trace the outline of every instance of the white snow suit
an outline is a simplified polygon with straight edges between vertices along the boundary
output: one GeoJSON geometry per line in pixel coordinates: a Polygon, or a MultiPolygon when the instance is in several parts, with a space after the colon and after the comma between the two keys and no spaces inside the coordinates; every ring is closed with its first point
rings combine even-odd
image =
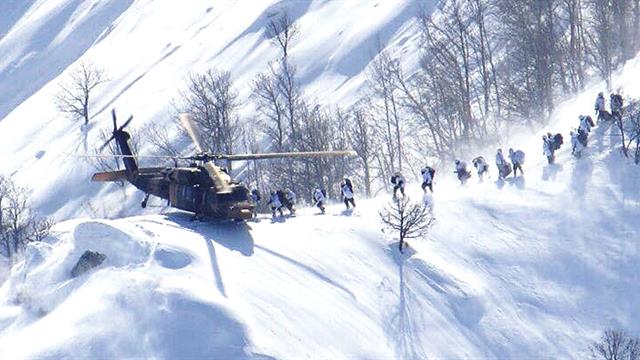
{"type": "Polygon", "coordinates": [[[325,197],[321,189],[315,189],[313,197],[314,201],[318,203],[323,202],[325,201],[325,197]]]}
{"type": "Polygon", "coordinates": [[[579,157],[581,155],[581,151],[584,149],[584,145],[579,141],[577,132],[576,132],[571,135],[572,154],[579,157]]]}
{"type": "Polygon", "coordinates": [[[343,185],[341,189],[342,194],[345,199],[353,199],[354,195],[353,193],[347,184],[343,184],[343,185]]]}
{"type": "Polygon", "coordinates": [[[598,96],[595,103],[595,107],[594,105],[596,111],[604,111],[605,109],[605,101],[604,96],[598,96]]]}
{"type": "Polygon", "coordinates": [[[431,173],[428,168],[423,168],[421,171],[423,179],[423,182],[429,184],[431,183],[433,179],[432,178],[431,173]]]}
{"type": "Polygon", "coordinates": [[[586,116],[585,116],[580,120],[580,124],[579,126],[583,131],[587,133],[590,132],[591,128],[591,127],[588,120],[586,116]]]}
{"type": "Polygon", "coordinates": [[[543,141],[543,154],[548,157],[553,155],[553,152],[549,138],[545,137],[543,141]]]}
{"type": "Polygon", "coordinates": [[[286,194],[287,198],[291,204],[295,204],[297,199],[297,195],[291,190],[288,190],[286,194]]]}

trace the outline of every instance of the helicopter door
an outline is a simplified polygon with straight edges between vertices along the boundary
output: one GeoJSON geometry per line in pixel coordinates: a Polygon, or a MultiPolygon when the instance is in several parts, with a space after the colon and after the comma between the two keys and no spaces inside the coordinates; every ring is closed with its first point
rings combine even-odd
{"type": "Polygon", "coordinates": [[[170,187],[170,199],[172,206],[176,207],[180,209],[192,212],[201,213],[202,211],[203,189],[197,186],[181,185],[172,183],[170,187]]]}

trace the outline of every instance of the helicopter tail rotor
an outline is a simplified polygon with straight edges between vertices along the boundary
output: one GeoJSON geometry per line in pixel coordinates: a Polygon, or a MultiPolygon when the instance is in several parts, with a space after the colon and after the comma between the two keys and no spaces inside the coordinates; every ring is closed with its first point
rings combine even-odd
{"type": "Polygon", "coordinates": [[[99,151],[102,151],[109,143],[115,139],[117,133],[122,131],[130,124],[133,119],[133,115],[130,116],[122,125],[123,126],[118,127],[117,122],[117,118],[115,108],[112,110],[113,132],[110,138],[107,140],[105,142],[99,149],[99,151]]]}

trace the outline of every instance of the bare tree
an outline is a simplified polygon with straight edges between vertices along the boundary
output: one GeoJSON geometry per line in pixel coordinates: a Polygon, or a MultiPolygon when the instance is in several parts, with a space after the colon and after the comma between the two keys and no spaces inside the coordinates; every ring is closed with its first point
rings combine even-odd
{"type": "Polygon", "coordinates": [[[275,151],[284,151],[286,139],[287,138],[285,124],[285,108],[284,99],[278,88],[274,73],[272,66],[269,73],[259,74],[253,85],[253,96],[256,102],[256,106],[258,110],[264,117],[266,121],[263,121],[263,129],[265,133],[271,140],[275,151]]]}
{"type": "Polygon", "coordinates": [[[55,99],[58,110],[69,115],[73,119],[83,119],[85,127],[90,119],[90,111],[89,107],[92,94],[95,88],[107,81],[104,70],[98,68],[91,63],[82,62],[71,70],[68,81],[62,85],[60,90],[55,99]]]}
{"type": "Polygon", "coordinates": [[[401,253],[406,239],[416,238],[424,236],[428,230],[434,223],[435,219],[431,208],[423,204],[412,203],[408,198],[402,197],[396,200],[398,201],[393,201],[378,213],[384,226],[398,233],[399,237],[399,249],[401,253]]]}
{"type": "Polygon", "coordinates": [[[287,11],[285,11],[277,15],[272,16],[267,27],[267,36],[271,39],[272,43],[280,49],[282,53],[282,57],[286,59],[292,42],[299,36],[299,30],[298,25],[294,24],[287,11]]]}
{"type": "MultiPolygon", "coordinates": [[[[150,145],[154,148],[158,155],[169,156],[181,156],[183,146],[191,143],[183,127],[179,125],[176,121],[172,121],[168,127],[166,123],[160,124],[153,122],[144,127],[141,131],[142,135],[150,145]]],[[[178,119],[175,115],[173,118],[178,119]]]]}
{"type": "MultiPolygon", "coordinates": [[[[238,94],[233,87],[230,73],[226,71],[220,72],[212,69],[203,74],[195,74],[190,76],[188,90],[183,96],[185,110],[191,114],[194,121],[201,130],[203,146],[213,153],[233,154],[240,134],[239,118],[237,113],[239,106],[238,94]]],[[[231,168],[231,162],[227,162],[228,167],[231,168]]]]}
{"type": "Polygon", "coordinates": [[[594,359],[609,360],[640,360],[640,339],[636,337],[633,337],[623,330],[619,329],[607,329],[604,332],[599,341],[592,344],[591,349],[592,356],[594,359]]]}
{"type": "Polygon", "coordinates": [[[363,173],[363,180],[365,189],[365,193],[367,197],[371,196],[372,175],[371,175],[374,152],[373,137],[373,132],[370,118],[366,115],[362,109],[356,108],[352,112],[352,119],[349,134],[349,138],[352,148],[356,153],[362,165],[363,173]]]}
{"type": "Polygon", "coordinates": [[[37,217],[30,204],[27,190],[14,184],[11,180],[0,176],[0,242],[3,246],[4,253],[10,258],[12,258],[25,247],[27,243],[34,241],[41,241],[48,235],[53,224],[51,219],[37,217]]]}
{"type": "Polygon", "coordinates": [[[396,81],[398,78],[399,62],[383,50],[373,62],[368,74],[368,85],[371,90],[370,107],[373,116],[378,120],[375,122],[379,124],[379,133],[384,140],[384,150],[387,157],[386,162],[389,168],[387,173],[392,173],[396,171],[402,171],[403,159],[402,135],[398,91],[398,85],[396,81]]]}

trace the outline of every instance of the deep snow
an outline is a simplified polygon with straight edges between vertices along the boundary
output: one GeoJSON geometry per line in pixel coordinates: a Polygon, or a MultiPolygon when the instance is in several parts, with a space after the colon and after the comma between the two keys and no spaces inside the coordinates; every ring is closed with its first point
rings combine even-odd
{"type": "MultiPolygon", "coordinates": [[[[57,225],[55,235],[47,243],[30,245],[24,263],[18,264],[0,291],[0,354],[15,358],[50,357],[201,357],[212,354],[217,358],[560,358],[581,358],[605,326],[620,326],[634,332],[640,331],[637,302],[640,254],[638,244],[640,210],[637,169],[612,148],[611,128],[603,125],[594,129],[587,157],[572,160],[566,147],[558,155],[559,164],[553,171],[532,156],[524,177],[501,185],[491,180],[478,184],[474,178],[463,188],[450,179],[439,179],[433,199],[437,221],[427,239],[413,240],[405,254],[398,253],[393,235],[382,233],[376,213],[388,200],[387,196],[360,202],[355,213],[344,212],[341,205],[330,206],[327,216],[318,215],[316,209],[300,209],[297,217],[272,220],[268,216],[246,224],[218,224],[191,222],[188,214],[174,213],[110,220],[71,220],[57,225]],[[106,253],[108,260],[95,271],[71,280],[69,272],[86,248],[106,253]],[[45,339],[34,346],[33,338],[45,339]]],[[[419,200],[421,190],[413,184],[408,195],[419,200]]]]}
{"type": "MultiPolygon", "coordinates": [[[[126,200],[119,189],[86,182],[92,170],[69,155],[93,144],[98,128],[108,127],[108,110],[97,114],[85,141],[75,124],[56,113],[50,99],[61,79],[49,73],[31,96],[0,122],[0,170],[33,187],[39,210],[62,219],[86,216],[59,223],[46,243],[30,244],[25,261],[17,264],[0,290],[0,358],[192,357],[239,358],[585,358],[589,343],[608,325],[640,333],[639,285],[640,183],[637,167],[624,159],[616,148],[616,131],[605,125],[595,128],[584,157],[576,161],[569,154],[567,134],[580,113],[590,113],[600,84],[595,84],[583,94],[560,105],[547,128],[515,134],[500,146],[522,148],[527,154],[524,177],[501,184],[492,179],[460,187],[446,169],[438,169],[433,202],[437,221],[427,238],[412,241],[406,255],[398,254],[393,234],[383,233],[376,212],[390,199],[386,196],[359,202],[354,214],[343,213],[341,205],[331,206],[324,217],[312,209],[300,209],[297,217],[276,221],[266,218],[243,225],[192,223],[187,215],[171,212],[109,220],[85,218],[130,215],[141,196],[128,187],[126,200]],[[106,253],[107,261],[96,270],[71,280],[69,272],[86,248],[106,253]],[[556,167],[545,165],[540,136],[548,131],[566,134],[556,167]]],[[[54,43],[61,47],[88,15],[100,17],[103,28],[86,34],[95,37],[87,51],[73,50],[107,68],[113,83],[101,90],[94,107],[102,111],[116,105],[122,114],[134,113],[138,123],[167,116],[168,104],[187,71],[230,64],[243,87],[277,55],[261,34],[265,18],[277,3],[189,1],[83,2],[49,0],[0,5],[8,14],[23,13],[20,30],[4,17],[0,22],[0,52],[8,54],[10,42],[27,41],[43,26],[38,16],[50,18],[64,10],[74,14],[52,41],[29,58],[44,62],[54,43]]],[[[407,65],[416,59],[411,47],[417,41],[410,17],[420,2],[291,2],[306,40],[293,48],[308,92],[320,97],[352,101],[363,82],[368,48],[375,55],[378,30],[394,52],[405,51],[407,65]],[[353,13],[367,14],[368,22],[353,21],[353,13]],[[326,36],[337,41],[326,45],[326,36]]],[[[639,59],[634,59],[616,77],[614,87],[631,96],[640,96],[639,59]]],[[[412,182],[408,195],[419,201],[422,191],[412,182]]],[[[1,109],[11,109],[14,100],[2,100],[1,109]]],[[[493,160],[493,148],[479,152],[493,160]]],[[[12,59],[24,59],[28,52],[18,52],[12,59]]],[[[41,81],[24,75],[24,82],[41,81]]],[[[3,76],[8,76],[8,67],[0,67],[3,76]]]]}

